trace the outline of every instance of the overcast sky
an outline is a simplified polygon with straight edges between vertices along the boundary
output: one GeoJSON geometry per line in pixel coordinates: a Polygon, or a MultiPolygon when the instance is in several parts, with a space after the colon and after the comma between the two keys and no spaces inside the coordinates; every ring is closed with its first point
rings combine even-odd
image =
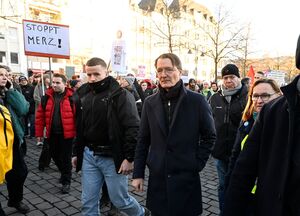
{"type": "Polygon", "coordinates": [[[300,0],[224,0],[195,0],[198,2],[206,6],[213,12],[215,12],[218,5],[222,4],[233,13],[233,15],[241,21],[247,22],[251,22],[252,30],[252,34],[255,41],[253,41],[253,50],[257,51],[256,55],[259,56],[267,55],[275,57],[285,55],[294,55],[295,53],[297,39],[300,33],[300,15],[299,11],[300,7],[300,0]]]}

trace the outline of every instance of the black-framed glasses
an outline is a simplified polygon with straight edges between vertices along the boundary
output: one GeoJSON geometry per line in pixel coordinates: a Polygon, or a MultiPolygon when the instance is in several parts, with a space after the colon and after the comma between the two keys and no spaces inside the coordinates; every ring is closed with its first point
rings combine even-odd
{"type": "Polygon", "coordinates": [[[252,100],[255,101],[256,101],[260,98],[265,102],[269,100],[271,96],[274,96],[272,95],[277,94],[276,92],[272,94],[267,93],[257,94],[253,94],[252,96],[252,100]]]}
{"type": "Polygon", "coordinates": [[[165,73],[165,74],[169,75],[173,73],[175,70],[175,68],[173,67],[166,67],[164,68],[158,68],[156,71],[158,75],[161,75],[164,71],[165,73]]]}

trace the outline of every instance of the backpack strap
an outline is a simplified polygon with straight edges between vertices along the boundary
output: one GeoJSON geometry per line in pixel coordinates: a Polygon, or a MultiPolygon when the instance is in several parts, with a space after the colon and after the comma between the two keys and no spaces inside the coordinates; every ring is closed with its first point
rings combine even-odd
{"type": "Polygon", "coordinates": [[[72,96],[67,97],[69,98],[69,100],[72,111],[74,111],[74,107],[73,109],[74,104],[72,96]]]}
{"type": "MultiPolygon", "coordinates": [[[[48,95],[44,95],[43,97],[42,95],[41,101],[41,105],[44,111],[46,108],[47,103],[49,96],[48,95]]],[[[68,97],[70,104],[70,105],[72,109],[73,112],[73,101],[72,96],[70,96],[68,97]]]]}
{"type": "Polygon", "coordinates": [[[46,107],[46,106],[49,96],[45,94],[46,95],[42,96],[41,101],[41,105],[44,111],[46,107]]]}

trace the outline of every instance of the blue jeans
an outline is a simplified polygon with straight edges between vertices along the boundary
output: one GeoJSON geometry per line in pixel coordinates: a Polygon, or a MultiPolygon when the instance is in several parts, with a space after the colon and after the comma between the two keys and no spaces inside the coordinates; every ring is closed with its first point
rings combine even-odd
{"type": "Polygon", "coordinates": [[[219,180],[218,193],[219,203],[220,215],[222,215],[223,205],[224,207],[225,189],[225,176],[228,170],[228,162],[221,160],[216,159],[216,164],[217,172],[219,180]]]}
{"type": "Polygon", "coordinates": [[[99,206],[100,191],[102,187],[104,180],[106,182],[110,199],[113,204],[119,209],[124,212],[128,215],[133,216],[140,216],[144,215],[144,210],[139,204],[133,197],[129,195],[128,190],[128,178],[126,175],[118,174],[116,172],[114,162],[111,157],[95,156],[93,155],[93,151],[90,151],[88,147],[85,147],[84,152],[82,170],[82,211],[82,215],[95,216],[100,215],[99,206]]]}
{"type": "Polygon", "coordinates": [[[28,115],[24,118],[25,122],[24,121],[25,125],[25,135],[29,135],[29,133],[31,137],[35,137],[35,114],[26,114],[28,115]],[[28,128],[28,123],[30,123],[30,127],[28,128]],[[29,129],[29,131],[27,130],[29,129]]]}

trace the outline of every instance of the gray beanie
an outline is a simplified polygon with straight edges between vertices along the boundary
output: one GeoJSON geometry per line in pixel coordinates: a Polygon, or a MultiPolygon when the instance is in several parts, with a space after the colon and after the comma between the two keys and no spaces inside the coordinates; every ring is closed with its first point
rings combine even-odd
{"type": "Polygon", "coordinates": [[[135,78],[136,77],[128,76],[123,78],[128,82],[128,83],[130,86],[134,86],[133,85],[135,78]]]}

